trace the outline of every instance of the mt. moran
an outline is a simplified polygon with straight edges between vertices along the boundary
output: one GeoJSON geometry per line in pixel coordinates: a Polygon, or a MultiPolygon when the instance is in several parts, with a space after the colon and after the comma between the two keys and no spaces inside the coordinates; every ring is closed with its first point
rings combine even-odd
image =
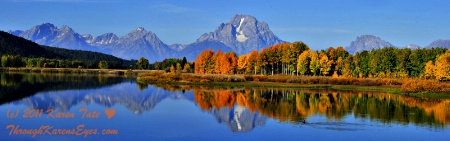
{"type": "Polygon", "coordinates": [[[203,34],[197,41],[196,43],[204,42],[208,42],[215,41],[220,42],[229,47],[238,54],[242,54],[250,52],[253,50],[262,50],[260,49],[276,44],[284,42],[281,40],[270,31],[267,23],[263,22],[258,22],[255,18],[251,16],[241,15],[236,15],[226,24],[222,23],[215,31],[207,34],[203,34]]]}
{"type": "Polygon", "coordinates": [[[247,15],[238,15],[232,17],[229,23],[223,23],[213,32],[203,34],[196,42],[187,45],[175,44],[170,46],[164,43],[157,37],[155,33],[148,31],[141,27],[135,29],[124,36],[120,37],[112,33],[108,33],[95,37],[89,34],[80,35],[68,26],[64,25],[59,29],[52,24],[48,23],[42,24],[25,31],[17,30],[8,32],[14,35],[30,40],[42,45],[52,46],[70,49],[94,51],[110,54],[125,59],[137,59],[141,57],[145,57],[151,61],[160,61],[166,58],[181,58],[184,56],[189,60],[195,60],[195,57],[202,51],[206,49],[211,49],[215,51],[220,49],[223,51],[235,51],[238,55],[248,53],[253,50],[260,50],[275,44],[283,42],[276,36],[270,30],[267,23],[258,21],[255,17],[247,15]]]}

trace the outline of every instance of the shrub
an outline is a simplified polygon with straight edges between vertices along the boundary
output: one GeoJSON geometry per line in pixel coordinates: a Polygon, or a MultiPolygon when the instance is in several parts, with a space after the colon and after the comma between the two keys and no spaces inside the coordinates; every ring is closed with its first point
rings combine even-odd
{"type": "Polygon", "coordinates": [[[247,75],[243,77],[246,79],[244,80],[249,81],[259,81],[266,82],[268,80],[268,76],[260,75],[247,75]]]}
{"type": "Polygon", "coordinates": [[[447,84],[445,83],[441,83],[437,81],[433,80],[407,80],[405,83],[404,81],[401,87],[401,91],[408,93],[431,93],[442,92],[449,91],[445,89],[445,88],[447,84]]]}

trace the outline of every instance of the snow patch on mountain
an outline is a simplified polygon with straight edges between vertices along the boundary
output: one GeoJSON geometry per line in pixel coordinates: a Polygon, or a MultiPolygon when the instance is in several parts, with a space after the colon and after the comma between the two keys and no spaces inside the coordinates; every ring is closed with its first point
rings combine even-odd
{"type": "Polygon", "coordinates": [[[241,18],[239,25],[236,30],[237,31],[236,36],[237,41],[242,42],[244,42],[248,39],[244,34],[242,30],[240,30],[243,22],[244,22],[245,18],[241,18]]]}

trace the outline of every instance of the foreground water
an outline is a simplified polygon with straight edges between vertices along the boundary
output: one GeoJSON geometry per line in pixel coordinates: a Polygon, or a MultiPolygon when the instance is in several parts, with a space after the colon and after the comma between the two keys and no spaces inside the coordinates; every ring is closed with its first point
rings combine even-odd
{"type": "Polygon", "coordinates": [[[450,99],[437,99],[421,98],[375,92],[351,91],[342,91],[327,89],[277,89],[263,88],[201,87],[158,85],[144,85],[135,83],[134,78],[111,76],[36,74],[19,74],[1,73],[0,104],[0,130],[1,140],[155,140],[448,140],[450,136],[450,99]]]}

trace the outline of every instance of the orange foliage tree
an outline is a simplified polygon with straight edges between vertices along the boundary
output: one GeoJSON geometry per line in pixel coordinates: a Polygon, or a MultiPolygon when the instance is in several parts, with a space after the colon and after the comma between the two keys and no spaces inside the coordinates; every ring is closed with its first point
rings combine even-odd
{"type": "Polygon", "coordinates": [[[198,56],[197,57],[195,63],[194,72],[199,74],[203,74],[207,73],[210,68],[211,65],[215,63],[212,63],[216,61],[212,60],[213,56],[214,56],[214,52],[211,50],[205,50],[198,56]]]}

